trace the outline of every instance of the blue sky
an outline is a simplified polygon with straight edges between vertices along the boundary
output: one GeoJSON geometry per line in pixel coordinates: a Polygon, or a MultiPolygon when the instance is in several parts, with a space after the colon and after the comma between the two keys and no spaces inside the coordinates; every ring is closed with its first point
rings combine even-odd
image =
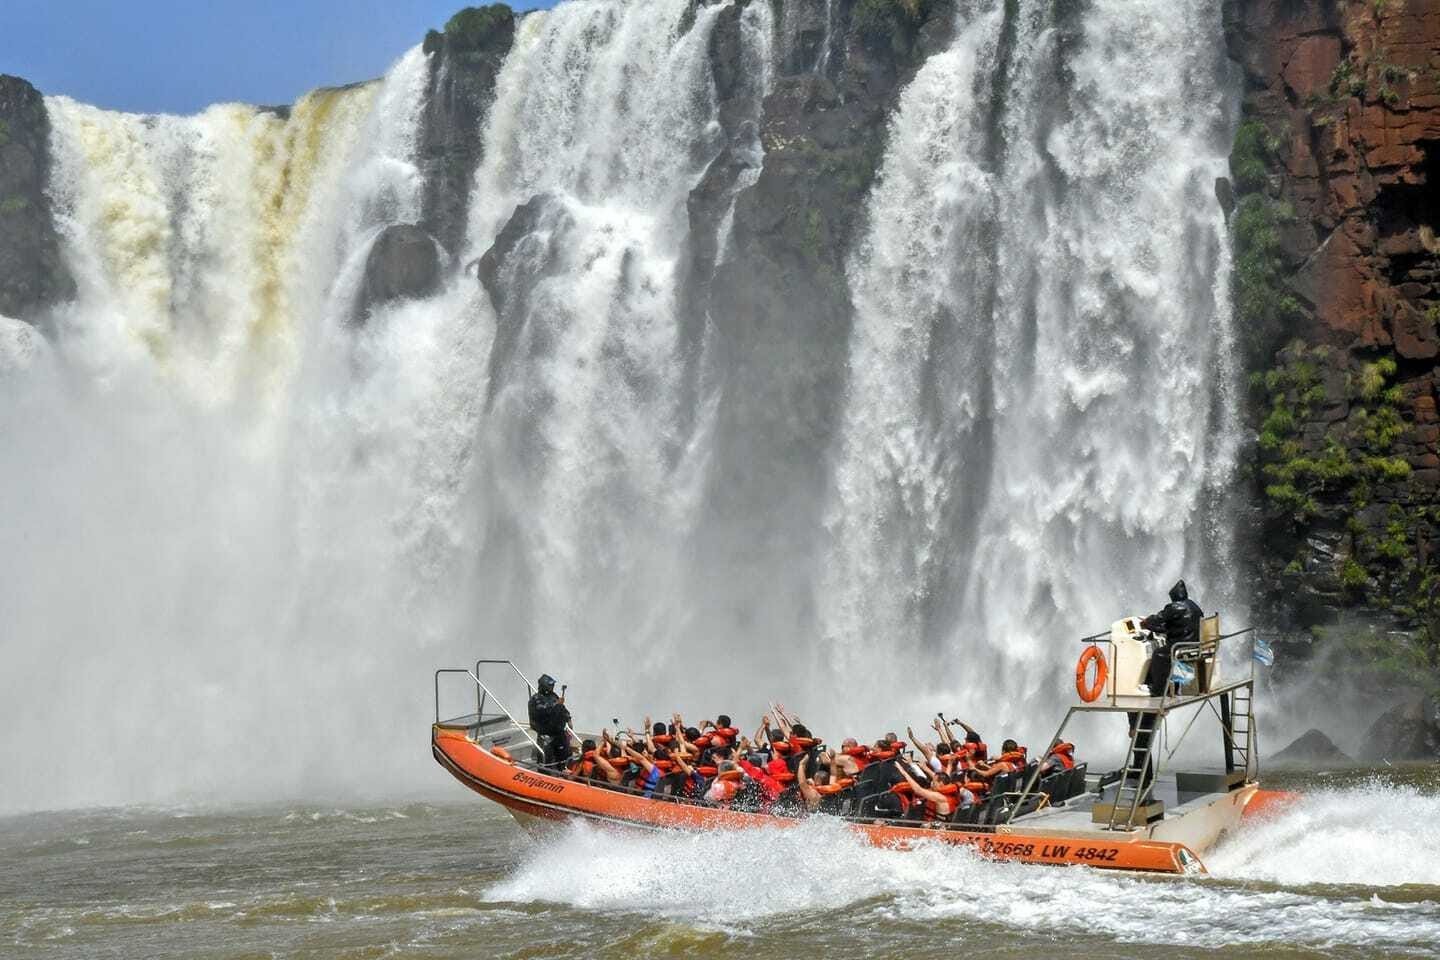
{"type": "MultiPolygon", "coordinates": [[[[457,0],[115,0],[0,0],[0,73],[19,74],[48,94],[64,94],[105,107],[132,111],[190,113],[219,100],[284,105],[316,86],[375,78],[431,28],[438,28],[466,2],[457,0]]],[[[554,0],[511,0],[516,10],[551,6],[554,0]]]]}

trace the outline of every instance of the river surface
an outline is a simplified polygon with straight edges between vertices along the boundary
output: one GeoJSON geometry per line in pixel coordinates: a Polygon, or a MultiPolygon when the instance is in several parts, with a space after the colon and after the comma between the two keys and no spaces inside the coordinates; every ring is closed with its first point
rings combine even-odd
{"type": "Polygon", "coordinates": [[[136,808],[24,815],[0,820],[0,952],[6,958],[148,958],[605,957],[706,955],[864,957],[1006,957],[1064,955],[1068,957],[1440,957],[1440,768],[1397,771],[1294,775],[1271,783],[1303,789],[1308,798],[1291,812],[1249,830],[1206,858],[1213,875],[1203,879],[1150,879],[1063,868],[986,863],[965,850],[935,847],[905,853],[864,848],[833,821],[812,820],[796,830],[736,835],[638,835],[569,825],[542,842],[529,839],[499,808],[477,799],[357,807],[301,805],[232,809],[136,808]]]}

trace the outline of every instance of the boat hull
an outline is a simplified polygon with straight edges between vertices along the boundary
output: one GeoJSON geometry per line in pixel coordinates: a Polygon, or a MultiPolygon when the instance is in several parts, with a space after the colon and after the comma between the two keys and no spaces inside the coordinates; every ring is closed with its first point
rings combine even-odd
{"type": "MultiPolygon", "coordinates": [[[[549,775],[521,767],[474,742],[463,731],[436,727],[431,741],[436,760],[468,788],[508,809],[527,828],[573,819],[644,829],[712,830],[785,829],[799,825],[798,819],[762,813],[751,813],[690,803],[661,801],[549,775]]],[[[847,821],[851,829],[873,846],[902,849],[921,842],[941,842],[971,848],[986,858],[1049,865],[1084,865],[1103,869],[1170,874],[1205,872],[1202,862],[1189,846],[1174,839],[1152,839],[1146,830],[1118,833],[1067,830],[1048,833],[1016,824],[997,827],[993,832],[902,826],[887,823],[847,821]]],[[[1245,802],[1237,796],[1237,821],[1245,802]]]]}

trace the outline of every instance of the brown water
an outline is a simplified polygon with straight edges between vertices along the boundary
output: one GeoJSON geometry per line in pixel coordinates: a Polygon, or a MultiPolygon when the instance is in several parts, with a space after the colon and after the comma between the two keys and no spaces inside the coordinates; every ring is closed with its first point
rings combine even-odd
{"type": "Polygon", "coordinates": [[[742,953],[748,957],[1161,957],[1343,957],[1440,956],[1440,771],[1428,769],[1370,774],[1301,775],[1271,782],[1305,789],[1309,798],[1292,812],[1248,831],[1206,859],[1213,875],[1205,879],[1146,879],[1075,869],[984,863],[965,850],[938,847],[905,853],[864,848],[835,822],[811,821],[798,830],[744,835],[619,834],[573,825],[539,843],[527,838],[499,808],[456,791],[456,802],[351,808],[304,806],[224,810],[128,809],[27,815],[0,820],[0,955],[6,958],[497,957],[689,956],[742,953]]]}

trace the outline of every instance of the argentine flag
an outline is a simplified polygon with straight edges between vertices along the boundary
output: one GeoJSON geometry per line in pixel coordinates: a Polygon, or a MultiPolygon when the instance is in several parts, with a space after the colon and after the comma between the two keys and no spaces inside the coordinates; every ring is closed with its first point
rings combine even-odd
{"type": "Polygon", "coordinates": [[[1274,662],[1275,657],[1273,649],[1269,641],[1256,637],[1253,644],[1253,656],[1254,660],[1267,667],[1272,666],[1274,662]]]}
{"type": "Polygon", "coordinates": [[[1177,660],[1172,665],[1171,682],[1179,684],[1186,684],[1194,681],[1196,677],[1196,673],[1193,667],[1187,663],[1177,660]]]}

